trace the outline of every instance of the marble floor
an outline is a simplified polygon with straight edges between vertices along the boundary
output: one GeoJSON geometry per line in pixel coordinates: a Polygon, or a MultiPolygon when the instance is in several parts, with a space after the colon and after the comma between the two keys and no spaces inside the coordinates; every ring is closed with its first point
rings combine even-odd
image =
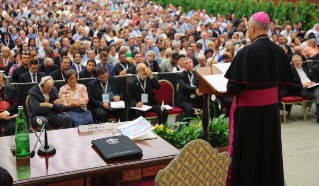
{"type": "MultiPolygon", "coordinates": [[[[303,121],[302,109],[300,105],[294,105],[291,113],[289,117],[287,117],[287,123],[283,125],[283,117],[282,120],[282,136],[283,150],[284,172],[285,179],[287,186],[315,186],[319,185],[319,123],[316,123],[315,107],[313,105],[309,113],[307,110],[308,121],[303,121]]],[[[280,114],[283,114],[282,110],[280,114]]]]}
{"type": "MultiPolygon", "coordinates": [[[[283,125],[283,117],[281,117],[282,125],[283,160],[284,162],[284,173],[285,179],[287,186],[319,186],[319,123],[316,122],[315,108],[313,104],[310,112],[307,111],[308,121],[303,121],[302,109],[301,105],[294,105],[291,112],[290,116],[287,116],[287,123],[283,125]]],[[[168,117],[168,123],[175,123],[175,117],[168,117]]],[[[281,116],[283,116],[283,111],[281,111],[281,116]]]]}

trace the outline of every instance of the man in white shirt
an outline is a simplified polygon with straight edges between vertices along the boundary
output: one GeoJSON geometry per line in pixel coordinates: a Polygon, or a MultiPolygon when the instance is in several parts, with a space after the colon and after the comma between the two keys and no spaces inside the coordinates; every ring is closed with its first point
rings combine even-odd
{"type": "Polygon", "coordinates": [[[39,58],[43,58],[45,55],[45,51],[50,45],[48,40],[47,39],[43,39],[42,45],[42,49],[39,50],[39,54],[38,55],[39,58]]]}
{"type": "Polygon", "coordinates": [[[26,32],[24,30],[20,30],[19,35],[19,36],[23,45],[23,43],[28,43],[29,38],[26,38],[26,32]]]}
{"type": "MultiPolygon", "coordinates": [[[[294,64],[294,68],[292,68],[293,73],[296,78],[294,82],[294,84],[288,85],[286,90],[283,90],[283,96],[299,96],[303,98],[307,98],[311,100],[316,100],[316,105],[317,113],[319,113],[319,89],[318,87],[310,88],[306,88],[313,85],[317,83],[312,81],[312,77],[310,73],[308,68],[304,67],[302,67],[302,60],[300,56],[295,54],[292,58],[293,64],[294,64]]],[[[317,114],[317,123],[319,123],[319,114],[317,114]]]]}
{"type": "Polygon", "coordinates": [[[206,63],[206,59],[205,55],[201,54],[200,53],[197,57],[198,66],[197,64],[194,68],[194,69],[196,72],[198,68],[202,67],[206,67],[209,65],[206,63]]]}

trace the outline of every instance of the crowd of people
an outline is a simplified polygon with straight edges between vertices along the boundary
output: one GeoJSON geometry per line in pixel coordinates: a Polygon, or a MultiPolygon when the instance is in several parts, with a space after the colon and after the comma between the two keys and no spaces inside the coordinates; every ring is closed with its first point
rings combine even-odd
{"type": "MultiPolygon", "coordinates": [[[[161,113],[160,104],[156,99],[154,89],[159,89],[160,85],[151,72],[180,72],[177,76],[179,87],[176,104],[184,110],[183,117],[193,116],[192,108],[202,108],[203,95],[198,88],[198,77],[196,73],[197,68],[205,67],[218,63],[231,63],[236,56],[237,52],[250,43],[227,46],[246,37],[246,31],[248,27],[247,15],[242,16],[240,20],[234,15],[207,14],[206,10],[192,10],[186,13],[181,6],[176,7],[170,4],[167,8],[148,0],[137,1],[129,0],[105,1],[67,0],[48,1],[36,0],[29,1],[23,0],[0,1],[0,38],[0,69],[4,71],[4,76],[11,76],[11,82],[21,83],[34,82],[39,84],[29,90],[29,104],[31,124],[37,127],[37,118],[52,125],[57,125],[66,128],[96,122],[106,122],[110,113],[119,119],[121,111],[110,110],[110,102],[115,101],[126,100],[131,107],[141,107],[145,104],[152,106],[152,111],[162,115],[159,119],[162,124],[167,120],[167,109],[161,113]],[[115,76],[122,76],[128,74],[137,74],[137,77],[126,85],[121,85],[115,76]],[[95,78],[87,87],[75,82],[80,78],[95,78]],[[68,83],[58,91],[54,86],[54,80],[64,80],[68,83]],[[127,98],[123,98],[122,86],[128,86],[127,98]],[[146,101],[141,99],[146,97],[146,101]]],[[[294,85],[285,86],[285,95],[304,96],[317,99],[319,103],[319,92],[305,88],[319,81],[319,64],[312,67],[311,75],[301,61],[319,59],[318,51],[319,37],[319,24],[315,24],[311,30],[302,29],[302,22],[291,23],[287,21],[281,24],[276,19],[271,22],[268,34],[269,39],[283,48],[290,60],[294,62],[295,74],[298,78],[294,85]]],[[[221,108],[226,107],[228,116],[232,103],[232,98],[216,97],[210,104],[210,113],[215,116],[221,114],[221,108]]],[[[17,112],[16,107],[13,111],[3,110],[0,117],[2,124],[2,128],[6,128],[5,124],[6,118],[2,113],[10,116],[17,112]]],[[[131,118],[145,115],[145,111],[131,110],[131,118]]],[[[20,104],[25,101],[14,98],[8,99],[16,104],[20,104]]],[[[1,136],[12,135],[11,130],[2,130],[1,136]]]]}

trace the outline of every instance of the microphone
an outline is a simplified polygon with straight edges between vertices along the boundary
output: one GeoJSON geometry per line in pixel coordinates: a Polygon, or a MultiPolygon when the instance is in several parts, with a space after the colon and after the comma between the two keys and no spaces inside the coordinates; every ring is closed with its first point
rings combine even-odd
{"type": "Polygon", "coordinates": [[[243,38],[242,40],[238,41],[226,46],[226,47],[240,44],[244,45],[249,42],[250,42],[249,38],[243,38]]]}
{"type": "MultiPolygon", "coordinates": [[[[243,38],[242,40],[235,42],[223,47],[224,48],[219,49],[214,55],[213,58],[214,60],[216,56],[221,50],[222,50],[230,46],[241,44],[244,45],[249,42],[250,42],[249,38],[243,38]]],[[[213,59],[210,64],[208,65],[211,66],[213,61],[213,59]]]]}
{"type": "Polygon", "coordinates": [[[43,123],[41,130],[41,132],[39,136],[38,137],[36,133],[35,133],[37,137],[37,140],[34,147],[32,152],[30,153],[30,157],[33,158],[35,154],[35,149],[37,145],[38,141],[40,141],[40,138],[42,134],[44,126],[46,125],[44,124],[43,123]]]}

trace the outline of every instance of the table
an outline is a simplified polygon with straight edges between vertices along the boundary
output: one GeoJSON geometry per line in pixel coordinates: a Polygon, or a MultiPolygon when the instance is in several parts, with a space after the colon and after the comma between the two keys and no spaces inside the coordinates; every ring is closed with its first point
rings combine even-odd
{"type": "MultiPolygon", "coordinates": [[[[42,185],[46,184],[91,177],[98,177],[103,175],[154,166],[168,164],[180,151],[161,138],[157,136],[157,139],[150,140],[138,141],[136,143],[143,151],[143,157],[139,158],[111,162],[107,162],[100,156],[92,145],[90,140],[93,140],[112,136],[111,130],[97,131],[93,132],[79,133],[76,127],[70,129],[66,129],[50,131],[48,133],[49,144],[55,145],[56,150],[56,154],[47,156],[40,156],[36,154],[34,158],[19,158],[13,155],[10,150],[11,145],[15,144],[13,136],[4,137],[0,138],[0,166],[8,170],[12,176],[15,185],[42,185]]],[[[30,133],[30,148],[32,150],[36,140],[35,134],[30,133]]],[[[44,135],[41,136],[42,140],[44,135]]]]}

